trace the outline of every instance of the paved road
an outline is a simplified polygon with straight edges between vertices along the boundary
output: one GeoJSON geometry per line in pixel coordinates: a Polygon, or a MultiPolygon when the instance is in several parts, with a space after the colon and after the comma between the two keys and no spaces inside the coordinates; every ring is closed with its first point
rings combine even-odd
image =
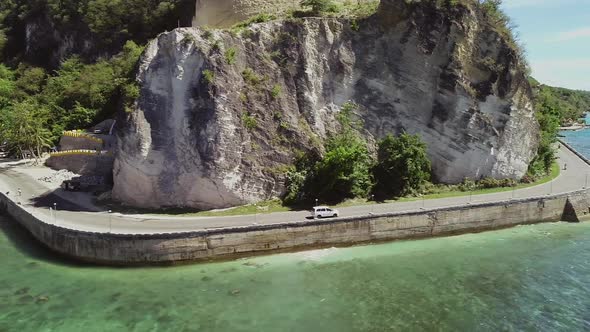
{"type": "MultiPolygon", "coordinates": [[[[305,222],[310,212],[286,212],[243,216],[221,217],[171,217],[165,216],[109,214],[105,212],[88,212],[78,211],[84,209],[67,200],[48,193],[46,188],[27,175],[18,172],[0,164],[0,190],[4,192],[11,191],[10,196],[16,199],[16,188],[22,188],[21,204],[35,215],[42,218],[47,222],[67,228],[96,232],[109,232],[123,234],[144,234],[181,232],[228,227],[248,226],[254,224],[274,224],[288,222],[305,222]],[[54,201],[58,203],[58,212],[52,215],[48,208],[54,201]],[[72,211],[60,210],[61,207],[72,211]]],[[[524,189],[499,193],[419,201],[348,207],[339,209],[343,216],[354,216],[392,212],[397,212],[491,202],[501,201],[517,198],[537,197],[552,194],[569,192],[581,189],[589,183],[590,166],[564,147],[560,147],[558,155],[560,166],[567,164],[567,170],[563,170],[558,178],[549,183],[524,189]]]]}

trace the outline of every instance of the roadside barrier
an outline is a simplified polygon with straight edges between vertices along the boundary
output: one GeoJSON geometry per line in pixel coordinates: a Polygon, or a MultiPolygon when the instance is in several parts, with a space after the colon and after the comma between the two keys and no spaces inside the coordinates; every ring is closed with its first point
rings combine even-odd
{"type": "Polygon", "coordinates": [[[59,157],[77,155],[101,156],[105,156],[112,157],[113,153],[110,151],[106,151],[86,150],[66,150],[68,151],[64,151],[54,152],[50,153],[50,157],[59,157]]]}
{"type": "Polygon", "coordinates": [[[90,140],[96,142],[100,144],[104,144],[104,140],[87,134],[76,131],[65,131],[64,133],[63,131],[63,136],[85,139],[90,140]]]}

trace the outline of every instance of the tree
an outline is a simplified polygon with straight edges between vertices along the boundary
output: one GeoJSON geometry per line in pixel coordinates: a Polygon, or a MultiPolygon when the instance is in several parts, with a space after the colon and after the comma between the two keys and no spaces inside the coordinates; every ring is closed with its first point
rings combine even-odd
{"type": "Polygon", "coordinates": [[[287,193],[284,198],[284,202],[288,204],[295,204],[303,202],[312,202],[316,199],[330,203],[337,203],[347,198],[366,197],[372,185],[370,170],[373,161],[367,147],[367,143],[358,132],[362,127],[362,121],[356,119],[354,112],[359,106],[350,102],[344,104],[336,118],[340,124],[341,128],[340,132],[330,137],[325,146],[326,152],[322,157],[314,151],[298,156],[295,162],[295,168],[287,172],[287,193]]]}
{"type": "Polygon", "coordinates": [[[7,142],[10,150],[23,158],[28,154],[37,159],[40,158],[45,148],[49,147],[52,139],[51,133],[47,126],[49,116],[49,112],[44,108],[33,98],[30,98],[0,110],[0,140],[7,142]]]}
{"type": "Polygon", "coordinates": [[[552,95],[550,91],[544,91],[540,92],[536,99],[536,117],[539,122],[541,131],[541,139],[536,156],[529,166],[528,175],[534,178],[547,174],[550,170],[555,158],[555,152],[553,145],[556,141],[559,128],[560,110],[559,100],[552,95]]]}
{"type": "Polygon", "coordinates": [[[397,137],[389,135],[379,142],[378,149],[378,158],[377,163],[371,171],[376,182],[373,191],[377,198],[380,199],[404,195],[419,189],[421,185],[430,179],[431,173],[431,164],[426,153],[426,146],[421,140],[419,136],[404,133],[397,137]]]}
{"type": "Polygon", "coordinates": [[[343,135],[338,135],[329,140],[325,155],[315,166],[311,180],[312,194],[317,198],[330,203],[337,203],[347,198],[362,197],[366,197],[372,185],[372,181],[370,173],[370,169],[372,161],[367,148],[366,142],[359,137],[343,135]]]}
{"type": "Polygon", "coordinates": [[[335,4],[332,0],[305,0],[300,4],[303,6],[309,7],[311,8],[311,12],[316,15],[328,12],[333,12],[337,11],[337,8],[335,4]]]}

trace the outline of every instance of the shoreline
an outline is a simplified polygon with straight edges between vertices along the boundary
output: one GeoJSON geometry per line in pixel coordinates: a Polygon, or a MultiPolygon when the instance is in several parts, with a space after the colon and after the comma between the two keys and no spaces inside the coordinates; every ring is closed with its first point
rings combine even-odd
{"type": "Polygon", "coordinates": [[[160,265],[241,258],[246,256],[259,255],[332,247],[345,247],[370,243],[379,243],[399,240],[418,239],[478,232],[511,227],[518,225],[562,221],[578,222],[589,217],[587,209],[590,204],[590,190],[582,190],[577,192],[544,197],[536,197],[513,201],[394,213],[379,215],[276,224],[216,229],[182,233],[132,235],[107,233],[95,233],[71,230],[47,223],[23,209],[0,193],[0,207],[27,229],[43,244],[57,253],[77,260],[96,264],[117,266],[160,265]]]}
{"type": "Polygon", "coordinates": [[[578,125],[563,127],[559,127],[559,131],[578,131],[588,129],[590,128],[590,125],[585,125],[582,124],[578,125]]]}
{"type": "MultiPolygon", "coordinates": [[[[55,252],[77,260],[104,265],[126,266],[131,265],[165,265],[216,260],[225,260],[253,256],[330,247],[344,247],[401,240],[427,238],[477,232],[535,223],[563,221],[577,222],[590,218],[590,189],[579,187],[590,170],[589,162],[564,142],[565,149],[560,149],[560,162],[569,166],[559,177],[545,184],[514,191],[482,195],[479,202],[473,202],[469,196],[431,200],[426,208],[424,201],[404,202],[379,206],[347,207],[346,217],[316,220],[306,220],[307,213],[277,213],[265,215],[222,218],[188,218],[184,220],[134,219],[100,213],[58,211],[58,218],[46,208],[36,207],[29,202],[18,203],[13,200],[17,198],[0,193],[0,208],[28,230],[37,240],[55,252]]],[[[10,185],[23,187],[23,195],[27,190],[27,179],[11,171],[0,172],[0,183],[14,191],[10,185]]]]}

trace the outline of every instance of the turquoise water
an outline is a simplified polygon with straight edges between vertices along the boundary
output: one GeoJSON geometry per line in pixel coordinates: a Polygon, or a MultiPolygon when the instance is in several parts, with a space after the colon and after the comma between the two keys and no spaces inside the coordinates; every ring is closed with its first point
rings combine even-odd
{"type": "MultiPolygon", "coordinates": [[[[559,133],[563,136],[563,139],[579,152],[588,158],[590,158],[590,129],[584,129],[586,130],[572,131],[564,131],[559,133]]],[[[587,122],[590,122],[590,118],[587,118],[587,122]]]]}
{"type": "Polygon", "coordinates": [[[582,331],[590,328],[590,223],[574,224],[560,223],[518,227],[501,231],[425,240],[267,256],[222,263],[200,264],[166,268],[134,268],[120,269],[79,265],[57,258],[37,243],[10,219],[0,218],[0,331],[364,331],[582,331]]]}

